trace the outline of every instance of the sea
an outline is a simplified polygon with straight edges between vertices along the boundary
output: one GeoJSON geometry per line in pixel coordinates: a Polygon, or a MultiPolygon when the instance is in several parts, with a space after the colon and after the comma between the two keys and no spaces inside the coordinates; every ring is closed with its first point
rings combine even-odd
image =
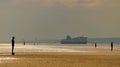
{"type": "MultiPolygon", "coordinates": [[[[42,44],[49,45],[64,45],[62,46],[67,45],[72,45],[70,46],[74,45],[72,46],[78,45],[85,46],[83,45],[87,46],[85,45],[89,46],[93,46],[96,42],[97,45],[102,45],[100,46],[104,45],[102,46],[108,45],[112,44],[110,43],[113,42],[113,44],[118,46],[119,44],[120,46],[120,37],[115,37],[113,38],[88,38],[87,40],[87,44],[61,44],[61,41],[62,39],[46,40],[37,39],[33,40],[20,41],[16,41],[16,43],[20,44],[19,43],[23,44],[25,41],[26,44],[35,45],[42,45],[40,44],[44,45],[42,44]]],[[[12,43],[10,42],[3,42],[6,43],[12,43]]]]}
{"type": "MultiPolygon", "coordinates": [[[[120,52],[120,38],[88,38],[87,42],[88,40],[87,44],[61,44],[61,40],[60,39],[58,40],[38,40],[22,41],[15,41],[15,52],[84,52],[101,51],[105,52],[103,51],[112,51],[110,50],[111,48],[111,42],[113,42],[114,47],[114,51],[116,51],[120,52]],[[95,49],[95,42],[97,46],[97,49],[95,49]],[[25,45],[24,47],[24,43],[25,41],[25,45]]],[[[3,43],[0,43],[0,52],[10,52],[11,50],[11,42],[7,42],[3,43]]]]}

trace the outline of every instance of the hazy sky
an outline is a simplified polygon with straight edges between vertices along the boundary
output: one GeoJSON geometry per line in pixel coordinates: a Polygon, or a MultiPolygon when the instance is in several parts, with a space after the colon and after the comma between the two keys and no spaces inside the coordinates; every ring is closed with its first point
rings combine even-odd
{"type": "Polygon", "coordinates": [[[66,35],[70,35],[73,37],[84,35],[90,38],[103,37],[120,37],[120,0],[0,0],[0,42],[5,41],[9,41],[11,38],[11,36],[15,36],[17,40],[21,40],[23,39],[28,40],[35,39],[35,38],[44,40],[45,39],[60,39],[64,38],[66,35]]]}

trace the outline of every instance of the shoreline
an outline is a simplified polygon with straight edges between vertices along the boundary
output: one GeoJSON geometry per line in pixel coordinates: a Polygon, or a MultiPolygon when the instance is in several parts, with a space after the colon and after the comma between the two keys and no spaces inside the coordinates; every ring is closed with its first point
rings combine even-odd
{"type": "MultiPolygon", "coordinates": [[[[111,52],[111,50],[110,46],[97,46],[97,48],[96,48],[93,46],[85,46],[87,45],[83,46],[79,45],[75,46],[63,45],[65,46],[59,45],[43,45],[45,44],[41,45],[28,45],[26,44],[25,46],[21,44],[16,44],[15,46],[15,50],[13,51],[18,52],[111,52]]],[[[3,52],[11,52],[11,44],[0,44],[0,53],[3,52]]],[[[112,52],[115,52],[120,53],[120,47],[116,46],[115,45],[112,52]]]]}

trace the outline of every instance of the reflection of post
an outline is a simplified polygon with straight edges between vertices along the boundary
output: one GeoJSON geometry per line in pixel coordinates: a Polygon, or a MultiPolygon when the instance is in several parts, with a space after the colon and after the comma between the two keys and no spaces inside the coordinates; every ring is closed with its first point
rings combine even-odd
{"type": "Polygon", "coordinates": [[[97,48],[97,43],[95,41],[95,48],[97,48]]]}
{"type": "Polygon", "coordinates": [[[111,51],[113,51],[113,42],[111,42],[111,51]]]}

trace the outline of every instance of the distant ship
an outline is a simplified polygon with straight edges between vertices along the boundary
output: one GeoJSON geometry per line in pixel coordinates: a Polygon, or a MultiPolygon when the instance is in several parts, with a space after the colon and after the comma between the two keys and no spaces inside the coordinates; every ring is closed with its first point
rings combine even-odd
{"type": "Polygon", "coordinates": [[[86,44],[87,42],[87,37],[83,37],[82,35],[82,37],[78,37],[72,38],[69,36],[67,36],[66,39],[61,40],[61,44],[86,44]]]}

